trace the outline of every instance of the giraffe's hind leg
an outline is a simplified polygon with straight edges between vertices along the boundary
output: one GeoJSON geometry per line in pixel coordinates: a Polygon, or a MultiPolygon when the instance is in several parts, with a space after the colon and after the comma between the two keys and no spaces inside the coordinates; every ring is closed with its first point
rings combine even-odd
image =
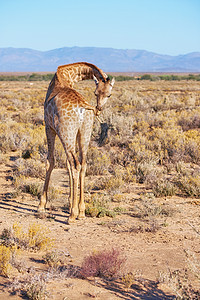
{"type": "Polygon", "coordinates": [[[38,208],[38,212],[44,212],[45,210],[47,199],[47,192],[49,184],[50,177],[55,164],[54,155],[54,150],[55,140],[56,134],[54,130],[49,127],[46,127],[46,132],[48,147],[48,153],[46,167],[46,176],[43,191],[38,208]]]}
{"type": "Polygon", "coordinates": [[[69,195],[69,211],[71,215],[72,206],[73,198],[73,180],[71,168],[70,164],[67,158],[67,162],[66,162],[69,175],[70,192],[69,195]]]}
{"type": "Polygon", "coordinates": [[[85,176],[87,164],[86,166],[86,155],[88,144],[86,140],[81,135],[79,131],[78,133],[78,140],[80,156],[81,169],[80,172],[80,189],[79,208],[79,213],[78,218],[81,219],[85,218],[85,211],[84,194],[85,176]]]}
{"type": "Polygon", "coordinates": [[[67,159],[67,164],[69,172],[70,182],[70,198],[69,196],[70,204],[70,215],[68,220],[68,224],[74,222],[76,218],[81,219],[85,218],[85,213],[84,192],[84,185],[86,169],[85,155],[84,157],[84,161],[81,161],[81,165],[79,162],[77,157],[75,153],[71,154],[67,157],[73,158],[68,160],[67,159]],[[80,182],[80,199],[79,201],[78,194],[78,190],[79,180],[80,182]]]}
{"type": "Polygon", "coordinates": [[[68,223],[73,223],[78,216],[79,211],[78,210],[78,189],[80,170],[81,168],[79,160],[76,151],[76,139],[77,131],[75,127],[73,134],[69,134],[68,130],[67,129],[62,132],[58,132],[58,136],[60,139],[65,151],[67,159],[67,166],[69,175],[70,183],[70,194],[69,198],[70,206],[70,215],[68,219],[68,223]],[[64,131],[65,135],[63,133],[64,131]]]}
{"type": "Polygon", "coordinates": [[[70,177],[70,181],[71,181],[70,185],[71,185],[70,189],[71,197],[71,201],[70,205],[71,207],[70,211],[70,215],[68,219],[68,224],[73,223],[78,216],[79,212],[78,205],[78,190],[80,171],[81,167],[76,154],[75,149],[73,150],[75,151],[66,151],[68,162],[68,166],[70,177]]]}
{"type": "Polygon", "coordinates": [[[89,144],[92,130],[93,120],[93,115],[91,112],[87,112],[87,113],[84,124],[78,133],[78,139],[77,139],[79,147],[80,159],[81,166],[80,177],[80,190],[79,209],[79,214],[78,218],[81,219],[85,218],[85,210],[84,193],[85,177],[87,165],[86,162],[86,157],[89,144]]]}
{"type": "Polygon", "coordinates": [[[85,211],[84,194],[84,186],[85,180],[86,166],[87,168],[86,162],[82,162],[81,166],[80,177],[80,192],[79,209],[79,214],[78,218],[80,219],[84,219],[85,217],[85,211]]]}

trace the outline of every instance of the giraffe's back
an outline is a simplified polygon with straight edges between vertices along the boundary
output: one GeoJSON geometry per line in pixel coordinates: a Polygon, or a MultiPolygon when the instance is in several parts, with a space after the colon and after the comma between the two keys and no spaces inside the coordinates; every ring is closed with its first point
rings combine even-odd
{"type": "Polygon", "coordinates": [[[44,112],[45,120],[46,125],[52,128],[58,135],[62,141],[64,140],[74,145],[78,132],[87,139],[90,138],[93,122],[93,111],[85,109],[82,104],[84,100],[82,96],[76,91],[70,88],[62,88],[53,98],[49,97],[48,101],[45,102],[45,108],[44,112]]]}

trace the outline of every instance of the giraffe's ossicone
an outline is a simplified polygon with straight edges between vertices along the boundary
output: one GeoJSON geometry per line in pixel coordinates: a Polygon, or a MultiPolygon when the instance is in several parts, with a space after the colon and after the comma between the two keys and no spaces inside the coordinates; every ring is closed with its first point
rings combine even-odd
{"type": "Polygon", "coordinates": [[[84,190],[84,184],[86,168],[86,156],[91,136],[93,124],[94,115],[98,115],[108,99],[111,95],[111,91],[114,84],[114,79],[110,80],[104,72],[92,64],[82,62],[58,67],[57,71],[49,85],[44,105],[44,117],[48,148],[46,175],[43,192],[38,209],[39,212],[45,211],[47,199],[47,192],[51,173],[54,167],[54,148],[56,134],[59,137],[66,153],[66,158],[70,181],[70,192],[69,199],[70,215],[68,220],[69,224],[77,218],[81,219],[85,217],[84,190]],[[74,83],[85,79],[95,79],[96,87],[95,93],[97,102],[96,108],[87,102],[80,93],[73,89],[74,83]],[[78,188],[80,184],[80,195],[78,198],[78,188]],[[79,150],[79,156],[76,151],[77,145],[79,150]]]}

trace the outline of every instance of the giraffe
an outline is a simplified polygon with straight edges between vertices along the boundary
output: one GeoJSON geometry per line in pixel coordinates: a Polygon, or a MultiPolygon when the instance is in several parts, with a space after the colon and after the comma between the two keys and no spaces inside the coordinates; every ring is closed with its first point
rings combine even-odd
{"type": "Polygon", "coordinates": [[[45,127],[47,139],[48,149],[46,172],[46,176],[43,191],[38,208],[38,212],[44,212],[47,200],[47,192],[51,173],[54,167],[54,147],[57,134],[64,148],[66,155],[66,161],[70,182],[70,192],[69,199],[70,215],[68,219],[69,224],[75,221],[76,217],[80,219],[85,218],[84,186],[86,167],[86,156],[92,131],[94,115],[98,116],[107,100],[111,95],[111,91],[114,84],[114,79],[110,80],[108,76],[100,69],[94,65],[85,62],[81,62],[62,66],[59,66],[48,88],[44,105],[44,113],[45,127]],[[81,94],[76,91],[73,87],[75,82],[87,79],[94,79],[96,85],[95,94],[97,101],[96,108],[86,101],[81,94]],[[76,152],[76,145],[78,145],[79,153],[79,158],[76,152]],[[78,188],[80,182],[80,195],[78,200],[78,188]]]}

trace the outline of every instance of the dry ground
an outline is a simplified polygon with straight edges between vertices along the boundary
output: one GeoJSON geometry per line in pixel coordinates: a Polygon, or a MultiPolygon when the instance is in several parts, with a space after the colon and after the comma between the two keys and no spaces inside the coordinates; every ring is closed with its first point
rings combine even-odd
{"type": "MultiPolygon", "coordinates": [[[[120,189],[117,193],[108,187],[106,192],[101,188],[95,189],[95,185],[101,177],[108,178],[118,176],[113,170],[101,175],[90,172],[86,179],[87,190],[86,199],[94,194],[98,197],[104,196],[111,199],[109,203],[112,209],[120,206],[120,213],[112,217],[104,216],[100,218],[88,216],[72,225],[66,225],[68,213],[64,206],[64,201],[67,201],[69,186],[67,173],[64,168],[57,167],[53,172],[51,181],[56,189],[61,191],[48,206],[47,215],[43,218],[39,218],[35,215],[38,203],[38,198],[24,191],[19,191],[19,186],[13,183],[13,177],[22,176],[14,173],[18,159],[22,156],[23,146],[19,141],[15,148],[3,148],[0,159],[0,234],[4,228],[9,228],[17,223],[25,229],[32,223],[42,224],[49,229],[49,237],[54,239],[54,249],[68,251],[71,256],[67,263],[71,271],[66,274],[50,272],[43,259],[44,251],[36,252],[23,250],[20,259],[24,262],[25,268],[22,273],[14,272],[7,278],[0,275],[0,299],[21,299],[25,296],[16,291],[20,281],[28,276],[37,276],[43,274],[49,299],[107,299],[175,299],[179,292],[180,287],[177,286],[177,276],[170,277],[174,271],[179,270],[183,285],[185,280],[191,283],[195,289],[200,289],[199,281],[200,237],[200,219],[199,196],[193,197],[184,194],[179,191],[170,196],[161,196],[156,198],[152,193],[152,189],[147,180],[140,184],[137,179],[122,181],[120,189]],[[126,256],[126,264],[121,274],[134,273],[134,279],[130,287],[126,288],[120,277],[115,280],[108,280],[97,277],[93,278],[83,279],[76,276],[78,268],[82,265],[83,259],[94,251],[98,251],[113,248],[119,249],[126,256]],[[155,212],[155,209],[164,207],[164,212],[155,212]],[[185,277],[187,269],[188,279],[185,277]],[[32,270],[30,275],[27,270],[32,270]],[[11,289],[15,286],[15,292],[11,289]]],[[[11,103],[5,101],[10,99],[9,93],[20,93],[23,102],[23,93],[35,89],[35,94],[40,88],[44,96],[47,83],[35,83],[31,86],[27,83],[5,83],[0,85],[4,95],[3,102],[5,119],[1,116],[2,123],[10,122],[10,118],[31,127],[30,120],[26,121],[24,114],[19,121],[20,110],[25,111],[28,107],[20,107],[19,98],[11,103]]],[[[191,89],[190,93],[193,97],[199,97],[199,86],[194,82],[193,91],[190,83],[181,83],[170,89],[169,83],[161,85],[157,83],[133,83],[116,83],[116,91],[113,97],[122,99],[129,98],[131,94],[126,94],[126,84],[131,89],[139,91],[137,97],[143,92],[144,98],[158,90],[160,96],[164,90],[166,93],[181,93],[191,89]]],[[[112,144],[103,148],[112,150],[112,156],[118,153],[122,146],[117,144],[115,130],[112,144]]],[[[195,171],[199,166],[199,162],[192,162],[187,158],[184,164],[189,164],[195,171]]],[[[38,114],[42,106],[42,97],[37,104],[38,127],[42,118],[38,114]]],[[[118,116],[129,109],[127,100],[126,107],[118,105],[118,116]]],[[[171,171],[166,176],[175,172],[171,165],[177,164],[177,161],[168,162],[167,168],[171,171]]],[[[83,85],[85,94],[90,96],[92,87],[89,83],[89,87],[83,85]]],[[[95,123],[94,136],[98,131],[98,123],[95,123]]],[[[130,99],[132,106],[136,105],[134,99],[130,99]]],[[[32,176],[32,181],[37,182],[36,176],[32,176]]],[[[123,159],[118,154],[118,160],[123,159]]],[[[95,140],[91,145],[95,147],[95,140]]],[[[112,111],[112,119],[115,111],[112,111]]]]}

